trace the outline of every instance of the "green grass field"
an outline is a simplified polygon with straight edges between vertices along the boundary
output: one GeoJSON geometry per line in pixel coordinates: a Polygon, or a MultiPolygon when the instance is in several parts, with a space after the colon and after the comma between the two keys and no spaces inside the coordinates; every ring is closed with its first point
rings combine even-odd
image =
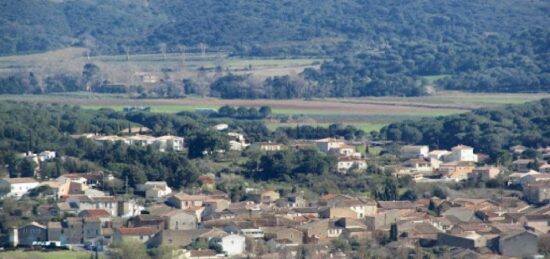
{"type": "Polygon", "coordinates": [[[91,254],[90,252],[63,251],[49,252],[34,252],[12,251],[7,252],[0,252],[0,259],[85,259],[90,258],[91,254]]]}

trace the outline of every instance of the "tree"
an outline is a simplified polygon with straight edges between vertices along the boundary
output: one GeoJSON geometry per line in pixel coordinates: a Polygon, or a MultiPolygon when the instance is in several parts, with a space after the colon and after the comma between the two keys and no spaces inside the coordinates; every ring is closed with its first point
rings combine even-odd
{"type": "Polygon", "coordinates": [[[211,131],[200,132],[190,138],[188,147],[189,151],[188,154],[189,158],[195,158],[202,157],[206,155],[214,154],[220,150],[224,151],[228,149],[229,145],[228,141],[226,136],[216,131],[211,131]]]}
{"type": "Polygon", "coordinates": [[[37,166],[36,162],[30,159],[23,159],[19,162],[18,167],[18,169],[20,173],[21,177],[34,177],[37,166]]]}
{"type": "Polygon", "coordinates": [[[261,117],[263,118],[267,118],[271,116],[272,112],[271,107],[267,106],[262,106],[261,108],[260,106],[259,112],[261,117]]]}
{"type": "Polygon", "coordinates": [[[432,190],[432,196],[433,196],[437,197],[441,199],[445,199],[447,198],[447,194],[446,193],[441,187],[437,186],[432,190]]]}
{"type": "Polygon", "coordinates": [[[407,190],[401,195],[399,199],[402,200],[415,201],[417,199],[417,195],[415,191],[413,190],[407,190]]]}
{"type": "Polygon", "coordinates": [[[399,196],[398,195],[398,185],[396,180],[392,177],[385,177],[384,181],[383,181],[382,185],[374,190],[374,197],[379,200],[387,201],[392,200],[398,200],[399,196]]]}
{"type": "Polygon", "coordinates": [[[89,91],[92,89],[97,87],[101,82],[100,68],[96,65],[92,63],[87,63],[86,65],[85,63],[82,73],[82,79],[83,83],[85,86],[85,90],[89,91]]]}
{"type": "Polygon", "coordinates": [[[144,244],[137,240],[131,239],[124,239],[119,242],[114,244],[115,249],[111,249],[110,252],[111,258],[122,259],[146,259],[150,258],[147,253],[146,248],[144,244]]]}
{"type": "Polygon", "coordinates": [[[29,191],[29,196],[32,197],[47,196],[56,194],[55,193],[55,192],[50,186],[46,185],[42,185],[34,188],[29,191]]]}
{"type": "Polygon", "coordinates": [[[199,172],[195,165],[186,159],[185,159],[183,163],[179,166],[176,171],[167,178],[167,184],[173,188],[178,189],[192,185],[196,184],[199,176],[199,172]]]}
{"type": "Polygon", "coordinates": [[[140,167],[133,165],[125,165],[122,170],[121,174],[122,176],[121,178],[126,181],[130,187],[135,188],[139,184],[140,184],[144,183],[147,179],[147,178],[144,172],[140,167]]]}
{"type": "Polygon", "coordinates": [[[151,250],[151,255],[153,259],[168,259],[179,258],[181,255],[182,257],[181,252],[176,252],[179,251],[176,247],[163,245],[162,246],[155,248],[151,250]]]}
{"type": "Polygon", "coordinates": [[[221,243],[221,239],[219,238],[213,238],[208,241],[208,249],[214,250],[217,254],[223,253],[223,251],[222,247],[220,243],[221,243]]]}
{"type": "Polygon", "coordinates": [[[398,227],[396,223],[392,223],[390,227],[390,233],[389,237],[391,241],[397,241],[398,239],[398,227]]]}

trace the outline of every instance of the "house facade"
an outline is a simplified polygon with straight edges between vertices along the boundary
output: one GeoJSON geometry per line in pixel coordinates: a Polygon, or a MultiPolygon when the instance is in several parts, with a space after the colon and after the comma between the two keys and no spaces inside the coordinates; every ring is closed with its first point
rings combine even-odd
{"type": "Polygon", "coordinates": [[[30,190],[39,186],[39,182],[38,182],[33,178],[27,177],[22,178],[8,178],[0,179],[0,189],[5,189],[7,192],[6,196],[19,198],[26,194],[30,190]]]}

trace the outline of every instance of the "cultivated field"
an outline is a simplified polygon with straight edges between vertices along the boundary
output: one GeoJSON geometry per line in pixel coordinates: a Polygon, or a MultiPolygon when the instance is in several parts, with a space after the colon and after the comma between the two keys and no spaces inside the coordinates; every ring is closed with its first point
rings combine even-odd
{"type": "Polygon", "coordinates": [[[369,97],[361,98],[298,100],[226,100],[211,98],[200,98],[192,97],[180,99],[130,99],[122,95],[113,95],[82,93],[39,95],[10,95],[0,96],[0,100],[11,100],[44,103],[55,103],[77,105],[90,109],[109,108],[121,110],[126,106],[150,106],[153,112],[159,112],[174,113],[182,111],[194,111],[198,109],[216,109],[224,105],[258,107],[264,105],[270,106],[275,114],[289,119],[281,121],[267,121],[267,125],[272,129],[282,126],[311,125],[318,126],[327,126],[332,123],[340,123],[354,125],[367,131],[377,130],[391,122],[410,119],[414,120],[426,117],[435,117],[466,112],[472,109],[482,107],[492,107],[505,104],[514,104],[537,100],[550,96],[549,94],[478,94],[451,92],[447,92],[432,96],[407,98],[389,97],[369,97]]]}
{"type": "Polygon", "coordinates": [[[114,55],[87,56],[86,48],[68,48],[59,50],[36,54],[0,57],[0,76],[9,75],[15,73],[25,73],[32,72],[40,76],[45,76],[58,73],[67,73],[80,74],[84,65],[88,63],[93,63],[99,66],[102,72],[112,83],[131,84],[141,83],[136,74],[145,73],[178,81],[184,78],[195,78],[199,68],[204,68],[208,75],[214,73],[215,68],[219,66],[225,71],[237,74],[248,73],[262,80],[267,77],[301,73],[305,68],[318,66],[323,60],[319,58],[290,58],[286,59],[276,58],[248,58],[232,57],[223,52],[189,53],[168,53],[164,55],[160,53],[144,54],[114,55]]]}

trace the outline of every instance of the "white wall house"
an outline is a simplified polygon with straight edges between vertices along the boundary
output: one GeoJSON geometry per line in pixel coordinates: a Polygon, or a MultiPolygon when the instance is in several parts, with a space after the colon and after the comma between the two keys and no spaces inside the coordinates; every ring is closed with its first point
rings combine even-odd
{"type": "Polygon", "coordinates": [[[220,239],[221,240],[220,244],[221,246],[223,251],[229,256],[234,256],[243,254],[245,250],[246,245],[245,242],[245,237],[241,235],[235,234],[230,234],[220,239]]]}
{"type": "Polygon", "coordinates": [[[474,153],[474,149],[471,147],[463,145],[459,145],[454,147],[453,147],[450,154],[446,155],[444,158],[446,162],[460,162],[458,161],[467,162],[478,162],[478,156],[474,153]]]}
{"type": "Polygon", "coordinates": [[[184,138],[170,135],[166,135],[168,136],[163,136],[159,137],[154,140],[154,146],[155,144],[160,152],[164,152],[169,150],[176,151],[182,151],[184,148],[184,138]]]}
{"type": "Polygon", "coordinates": [[[30,190],[38,186],[39,184],[40,183],[33,178],[29,178],[25,177],[26,178],[8,178],[0,179],[0,188],[3,189],[9,190],[9,192],[5,195],[11,197],[16,197],[18,198],[24,195],[30,190]]]}
{"type": "Polygon", "coordinates": [[[56,152],[54,151],[47,151],[47,150],[38,154],[38,158],[40,161],[41,162],[47,161],[55,158],[56,156],[56,152]]]}
{"type": "Polygon", "coordinates": [[[165,181],[148,181],[143,184],[138,185],[137,188],[138,191],[145,192],[146,198],[155,199],[161,198],[166,196],[172,192],[172,190],[167,184],[165,181]]]}
{"type": "Polygon", "coordinates": [[[116,142],[121,141],[129,145],[133,145],[146,146],[151,145],[161,152],[170,151],[168,150],[177,151],[182,151],[184,148],[184,138],[176,136],[169,135],[157,137],[146,135],[121,136],[112,135],[106,136],[102,136],[91,134],[85,134],[73,136],[78,138],[80,137],[92,139],[98,141],[103,141],[116,142]]]}
{"type": "Polygon", "coordinates": [[[336,149],[345,146],[345,142],[342,140],[331,138],[327,138],[323,139],[320,139],[315,141],[315,144],[320,151],[324,152],[328,152],[332,150],[332,149],[336,149]]]}
{"type": "Polygon", "coordinates": [[[406,145],[408,146],[403,146],[400,150],[400,157],[403,159],[409,159],[416,158],[427,157],[429,152],[429,147],[424,145],[406,145]]]}
{"type": "Polygon", "coordinates": [[[338,157],[337,168],[338,172],[341,173],[345,173],[349,171],[354,169],[363,170],[367,169],[367,164],[365,160],[360,158],[354,157],[338,157]]]}

